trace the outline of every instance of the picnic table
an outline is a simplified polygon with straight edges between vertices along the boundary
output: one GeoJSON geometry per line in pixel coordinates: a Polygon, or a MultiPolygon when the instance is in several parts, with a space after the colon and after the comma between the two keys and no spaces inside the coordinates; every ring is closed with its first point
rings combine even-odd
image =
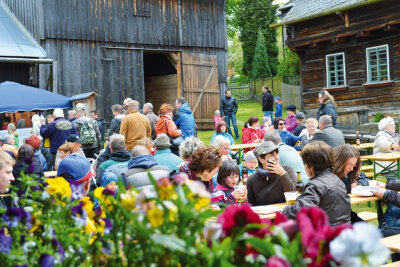
{"type": "Polygon", "coordinates": [[[56,178],[57,174],[57,171],[46,171],[48,172],[44,172],[45,179],[46,178],[56,178]]]}
{"type": "Polygon", "coordinates": [[[361,143],[360,145],[354,144],[352,144],[352,146],[358,149],[370,149],[374,147],[374,143],[361,143]]]}
{"type": "Polygon", "coordinates": [[[374,172],[373,179],[375,179],[380,174],[384,173],[385,172],[390,172],[397,175],[398,179],[400,179],[399,165],[400,163],[400,152],[392,152],[390,153],[381,153],[372,155],[362,156],[361,155],[361,159],[367,160],[371,160],[373,163],[373,174],[374,172]],[[376,162],[378,161],[393,162],[386,166],[386,167],[376,162]],[[376,173],[376,165],[377,165],[383,168],[380,172],[376,173]],[[391,170],[392,166],[393,167],[397,165],[397,170],[395,171],[391,170]]]}
{"type": "Polygon", "coordinates": [[[396,235],[395,235],[387,237],[381,239],[381,243],[388,248],[393,252],[400,252],[400,234],[396,235]]]}
{"type": "Polygon", "coordinates": [[[251,143],[247,144],[239,144],[230,146],[230,150],[234,151],[238,151],[237,154],[239,157],[238,164],[240,164],[244,156],[244,149],[250,148],[254,148],[260,144],[261,143],[251,143]]]}

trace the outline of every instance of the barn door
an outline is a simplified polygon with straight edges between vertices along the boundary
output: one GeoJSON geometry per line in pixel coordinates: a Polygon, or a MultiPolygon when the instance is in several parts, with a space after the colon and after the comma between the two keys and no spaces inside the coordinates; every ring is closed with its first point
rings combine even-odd
{"type": "Polygon", "coordinates": [[[182,73],[184,92],[184,96],[187,100],[194,114],[198,129],[213,129],[215,128],[213,119],[215,110],[219,108],[218,70],[216,55],[199,54],[183,52],[182,55],[182,73]]]}

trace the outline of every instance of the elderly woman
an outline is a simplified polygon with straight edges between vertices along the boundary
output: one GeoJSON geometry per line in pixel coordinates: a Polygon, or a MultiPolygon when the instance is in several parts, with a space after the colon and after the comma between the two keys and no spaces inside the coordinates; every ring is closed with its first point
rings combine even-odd
{"type": "Polygon", "coordinates": [[[204,146],[204,144],[199,138],[195,137],[188,137],[190,138],[186,138],[181,144],[179,148],[180,153],[180,157],[185,161],[189,160],[193,153],[196,152],[199,148],[204,146]]]}
{"type": "Polygon", "coordinates": [[[221,154],[223,158],[227,159],[232,160],[232,158],[229,154],[230,148],[230,141],[226,138],[222,136],[217,136],[212,143],[212,147],[213,147],[218,150],[221,154]]]}
{"type": "Polygon", "coordinates": [[[304,145],[313,137],[315,133],[319,131],[318,128],[318,122],[317,120],[313,118],[310,118],[306,120],[305,123],[306,128],[300,133],[301,139],[302,144],[304,145]]]}
{"type": "MultiPolygon", "coordinates": [[[[379,122],[378,127],[380,131],[376,135],[374,143],[373,154],[386,153],[390,153],[394,151],[399,151],[399,136],[395,132],[395,124],[393,118],[389,117],[386,117],[379,122]]],[[[389,166],[392,162],[380,162],[378,161],[376,165],[376,172],[382,172],[383,168],[389,166]]],[[[393,173],[387,172],[383,172],[387,178],[395,178],[393,173]]],[[[389,169],[395,173],[397,169],[397,165],[394,166],[389,169]]]]}
{"type": "Polygon", "coordinates": [[[18,150],[15,146],[15,140],[13,135],[7,135],[4,137],[3,144],[0,149],[6,152],[12,156],[14,160],[18,155],[18,150]]]}
{"type": "Polygon", "coordinates": [[[257,146],[253,151],[258,161],[258,170],[248,178],[246,186],[248,191],[248,202],[255,206],[272,204],[285,202],[284,192],[295,191],[296,187],[297,179],[296,175],[292,167],[280,164],[280,160],[278,154],[279,147],[270,141],[267,141],[257,146]]]}
{"type": "Polygon", "coordinates": [[[321,141],[315,141],[306,145],[302,150],[302,158],[305,165],[305,169],[310,180],[304,188],[303,193],[296,199],[296,203],[292,206],[289,206],[284,209],[283,213],[290,218],[295,218],[298,211],[303,207],[319,207],[327,213],[331,225],[336,225],[346,223],[350,223],[351,213],[350,198],[347,193],[345,184],[331,171],[334,164],[333,148],[321,141]]]}
{"type": "Polygon", "coordinates": [[[211,143],[213,143],[214,139],[218,136],[222,136],[224,137],[230,141],[230,145],[234,145],[235,144],[232,136],[229,134],[226,122],[224,121],[220,121],[217,126],[216,128],[216,132],[213,135],[211,139],[211,143]]]}

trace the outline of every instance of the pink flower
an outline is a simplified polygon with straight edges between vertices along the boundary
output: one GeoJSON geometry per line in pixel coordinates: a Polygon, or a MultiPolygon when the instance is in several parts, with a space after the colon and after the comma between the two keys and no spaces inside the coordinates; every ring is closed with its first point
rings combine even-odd
{"type": "Polygon", "coordinates": [[[176,175],[173,178],[173,182],[178,185],[183,184],[185,184],[189,179],[187,174],[185,173],[180,173],[176,175]]]}
{"type": "Polygon", "coordinates": [[[164,177],[157,180],[157,186],[161,187],[162,186],[168,187],[171,184],[169,179],[168,177],[164,177]]]}
{"type": "MultiPolygon", "coordinates": [[[[223,228],[223,232],[225,236],[229,236],[234,233],[236,229],[240,229],[248,224],[253,224],[253,223],[257,224],[261,223],[259,215],[254,212],[250,207],[246,205],[240,206],[234,205],[227,207],[224,213],[220,214],[218,218],[218,222],[222,224],[223,228]]],[[[251,231],[253,233],[257,231],[251,231]]]]}
{"type": "Polygon", "coordinates": [[[291,267],[291,266],[290,262],[275,255],[271,257],[268,260],[267,265],[266,263],[265,267],[291,267]]]}

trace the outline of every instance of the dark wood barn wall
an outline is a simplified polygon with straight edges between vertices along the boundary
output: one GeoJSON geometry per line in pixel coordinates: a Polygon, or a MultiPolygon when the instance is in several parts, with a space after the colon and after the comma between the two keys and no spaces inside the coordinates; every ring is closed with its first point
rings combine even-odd
{"type": "Polygon", "coordinates": [[[289,40],[289,46],[294,47],[317,42],[316,47],[304,46],[304,51],[300,52],[303,95],[305,108],[313,113],[317,107],[318,90],[326,88],[326,55],[341,52],[345,52],[346,70],[346,80],[349,87],[346,91],[332,92],[339,107],[365,106],[374,109],[385,107],[399,106],[400,94],[400,31],[382,31],[384,29],[368,30],[372,27],[393,21],[400,20],[400,1],[391,0],[349,11],[350,28],[345,28],[345,22],[337,15],[332,15],[299,23],[294,25],[294,31],[295,39],[289,40]],[[394,84],[390,86],[367,88],[362,85],[367,82],[366,71],[366,48],[385,44],[389,44],[390,76],[394,84]],[[347,33],[351,34],[340,42],[336,42],[336,37],[347,33]],[[371,37],[360,37],[362,31],[371,33],[371,37]]]}

